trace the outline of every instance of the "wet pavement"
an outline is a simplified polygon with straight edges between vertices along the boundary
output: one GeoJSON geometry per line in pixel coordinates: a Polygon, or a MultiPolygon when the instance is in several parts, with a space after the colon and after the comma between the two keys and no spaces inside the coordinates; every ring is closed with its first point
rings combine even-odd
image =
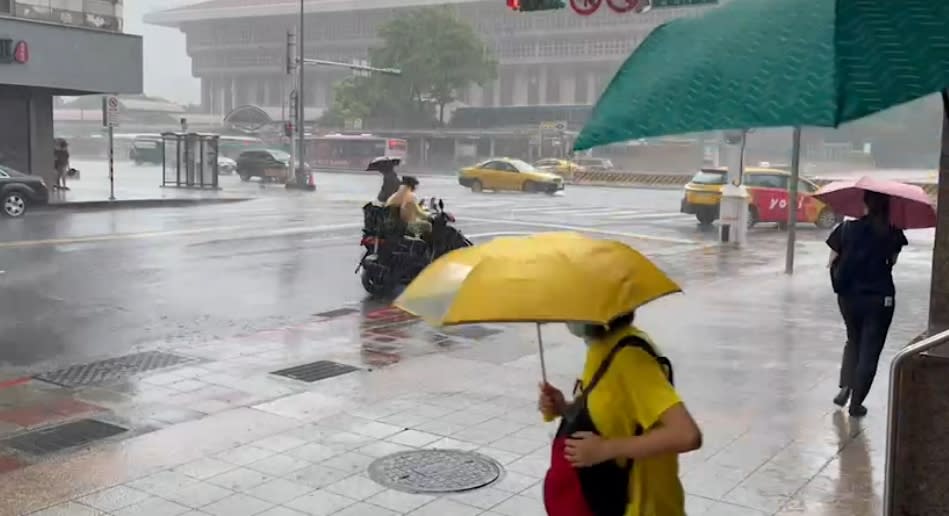
{"type": "MultiPolygon", "coordinates": [[[[380,302],[364,301],[354,275],[361,179],[336,179],[311,197],[271,195],[231,206],[38,215],[22,221],[3,221],[0,336],[4,334],[0,374],[0,515],[43,514],[190,515],[444,515],[527,516],[544,513],[539,492],[553,426],[540,423],[534,397],[539,367],[532,327],[483,325],[438,332],[380,302]],[[367,468],[376,457],[418,448],[474,449],[504,465],[499,482],[464,494],[416,495],[387,489],[369,479],[367,468]],[[310,382],[274,374],[291,368],[296,376],[341,374],[310,382]]],[[[676,365],[677,386],[706,433],[704,448],[681,459],[690,515],[879,515],[884,432],[885,374],[881,374],[869,401],[870,415],[860,423],[846,417],[831,404],[844,331],[827,280],[822,233],[802,226],[798,273],[789,279],[782,274],[783,234],[771,227],[753,230],[754,249],[728,250],[709,245],[715,237],[674,212],[679,193],[577,188],[558,198],[469,194],[446,181],[424,183],[456,209],[462,227],[477,240],[512,233],[575,227],[632,242],[682,282],[686,292],[642,308],[637,317],[676,365]]],[[[932,234],[915,231],[897,269],[898,311],[882,363],[924,328],[932,234]]],[[[582,361],[583,347],[558,326],[544,328],[548,369],[555,384],[568,388],[582,361]]]]}
{"type": "MultiPolygon", "coordinates": [[[[297,514],[386,515],[471,514],[519,516],[542,513],[540,484],[546,465],[546,444],[554,427],[540,423],[533,398],[539,368],[532,328],[496,325],[469,326],[460,333],[436,331],[382,304],[345,304],[297,324],[230,338],[163,347],[162,351],[194,360],[187,364],[137,372],[133,366],[109,380],[65,388],[35,380],[7,383],[0,393],[0,466],[7,470],[0,483],[0,514],[24,514],[53,507],[38,514],[297,514]],[[502,463],[505,472],[496,484],[463,494],[413,495],[384,488],[368,479],[366,468],[375,457],[417,448],[473,449],[502,463]],[[24,452],[11,445],[12,437],[86,418],[115,425],[128,430],[78,449],[24,452]],[[356,366],[355,371],[308,384],[271,373],[318,360],[356,366]]],[[[705,431],[705,447],[681,459],[690,515],[869,515],[878,513],[884,439],[883,402],[885,378],[876,385],[869,403],[871,413],[862,423],[849,419],[831,405],[843,332],[826,285],[826,271],[808,261],[793,279],[762,268],[704,283],[694,281],[685,294],[666,298],[643,309],[638,317],[676,364],[678,388],[705,431]]],[[[925,298],[925,251],[912,251],[903,258],[898,279],[902,292],[886,356],[921,330],[925,298]]],[[[559,327],[545,328],[548,368],[556,385],[569,386],[582,358],[582,346],[559,327]]]]}

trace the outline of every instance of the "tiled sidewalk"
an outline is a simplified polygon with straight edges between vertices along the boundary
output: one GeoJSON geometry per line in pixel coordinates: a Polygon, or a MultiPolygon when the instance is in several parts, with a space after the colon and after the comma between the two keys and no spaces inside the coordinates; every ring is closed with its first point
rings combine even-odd
{"type": "MultiPolygon", "coordinates": [[[[35,381],[8,381],[0,391],[0,440],[38,428],[86,417],[118,425],[129,430],[84,449],[37,456],[10,451],[9,440],[0,442],[0,496],[0,515],[155,515],[390,515],[527,516],[543,514],[540,487],[548,460],[547,444],[554,426],[542,424],[534,406],[539,366],[531,327],[486,327],[460,335],[442,335],[393,312],[354,308],[320,316],[298,327],[168,350],[199,361],[106,384],[61,388],[35,381]],[[369,479],[365,468],[376,458],[412,448],[452,448],[477,451],[498,460],[506,469],[498,483],[466,493],[436,497],[389,490],[369,479]],[[317,360],[329,360],[361,366],[362,370],[309,384],[268,373],[317,360]]],[[[687,295],[667,298],[641,311],[640,321],[676,363],[678,387],[706,433],[704,448],[681,459],[690,515],[877,515],[882,471],[884,377],[876,385],[863,428],[833,409],[831,402],[842,333],[822,269],[806,269],[792,279],[769,273],[734,280],[747,288],[729,288],[727,281],[691,288],[687,295]]],[[[902,295],[890,342],[891,350],[914,336],[921,322],[910,317],[924,306],[925,262],[908,257],[902,264],[902,295]]],[[[545,329],[548,368],[555,384],[569,386],[584,349],[560,328],[545,329]]]]}

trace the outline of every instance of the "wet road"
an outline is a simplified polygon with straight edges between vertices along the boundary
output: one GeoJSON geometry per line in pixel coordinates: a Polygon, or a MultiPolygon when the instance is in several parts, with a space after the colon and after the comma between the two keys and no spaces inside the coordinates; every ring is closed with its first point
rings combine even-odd
{"type": "MultiPolygon", "coordinates": [[[[365,298],[354,272],[360,249],[357,245],[362,222],[360,207],[379,188],[377,176],[321,174],[318,193],[290,192],[281,187],[241,184],[235,177],[224,178],[225,190],[257,196],[252,201],[196,207],[83,212],[39,211],[21,221],[0,220],[0,287],[0,334],[5,344],[0,351],[0,369],[41,369],[168,343],[192,343],[294,324],[312,315],[365,298]]],[[[679,191],[596,188],[571,188],[562,195],[474,194],[458,186],[453,177],[423,178],[419,195],[443,198],[463,229],[475,242],[501,235],[568,229],[626,240],[653,257],[683,282],[712,280],[742,268],[768,265],[780,254],[784,234],[772,227],[755,228],[750,236],[762,250],[739,261],[707,252],[706,247],[716,239],[715,232],[699,229],[692,218],[678,213],[679,191]]],[[[823,254],[818,244],[824,232],[801,225],[802,253],[823,254]]],[[[73,189],[89,188],[89,176],[73,189]]],[[[139,181],[153,181],[144,171],[139,181]]]]}

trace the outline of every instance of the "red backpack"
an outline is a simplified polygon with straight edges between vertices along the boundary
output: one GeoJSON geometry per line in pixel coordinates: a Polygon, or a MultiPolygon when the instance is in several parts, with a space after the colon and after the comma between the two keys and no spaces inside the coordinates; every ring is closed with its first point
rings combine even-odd
{"type": "MultiPolygon", "coordinates": [[[[568,462],[564,455],[567,438],[577,432],[585,431],[599,434],[590,416],[587,405],[588,396],[596,386],[619,351],[627,346],[643,349],[659,362],[671,383],[673,379],[672,367],[667,358],[657,355],[650,344],[637,336],[622,338],[609,353],[592,376],[589,386],[582,389],[580,393],[564,412],[551,448],[551,464],[544,481],[544,502],[548,516],[624,516],[629,502],[629,480],[634,461],[628,460],[623,467],[612,459],[590,467],[575,468],[568,462]]],[[[635,435],[642,435],[643,429],[637,426],[635,435]]]]}

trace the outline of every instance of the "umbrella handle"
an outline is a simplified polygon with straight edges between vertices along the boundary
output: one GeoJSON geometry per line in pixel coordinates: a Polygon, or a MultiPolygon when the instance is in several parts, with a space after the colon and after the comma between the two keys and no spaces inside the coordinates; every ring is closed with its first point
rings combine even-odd
{"type": "MultiPolygon", "coordinates": [[[[536,323],[536,328],[538,345],[541,368],[542,380],[544,384],[547,384],[547,375],[541,329],[540,323],[536,323]]],[[[545,415],[543,416],[544,422],[551,422],[556,419],[556,415],[545,415]]]]}
{"type": "Polygon", "coordinates": [[[547,381],[547,374],[545,360],[543,343],[542,338],[541,327],[540,323],[536,323],[536,327],[537,339],[538,345],[542,376],[542,380],[546,385],[547,381]]]}

